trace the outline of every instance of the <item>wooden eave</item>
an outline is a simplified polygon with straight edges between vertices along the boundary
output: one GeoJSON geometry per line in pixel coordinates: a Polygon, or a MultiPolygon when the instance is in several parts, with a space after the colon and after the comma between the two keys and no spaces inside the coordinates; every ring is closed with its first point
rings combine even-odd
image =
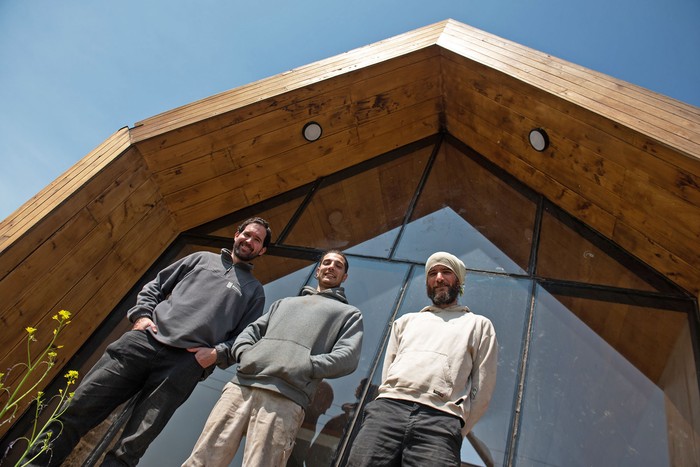
{"type": "Polygon", "coordinates": [[[447,20],[228,91],[161,114],[121,129],[0,224],[0,319],[7,330],[0,339],[4,353],[2,365],[21,360],[24,326],[52,328],[51,317],[60,308],[70,309],[80,324],[69,328],[63,359],[69,358],[179,233],[441,131],[450,134],[697,296],[700,283],[700,109],[523,46],[451,20],[447,20]],[[551,136],[549,150],[538,154],[526,142],[529,129],[542,126],[551,136]],[[323,125],[323,137],[313,144],[303,140],[300,128],[312,119],[323,125]]]}

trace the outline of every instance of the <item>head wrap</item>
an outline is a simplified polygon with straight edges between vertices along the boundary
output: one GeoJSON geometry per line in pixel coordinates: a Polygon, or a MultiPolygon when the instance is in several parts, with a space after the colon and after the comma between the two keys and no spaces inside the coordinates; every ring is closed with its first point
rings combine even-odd
{"type": "Polygon", "coordinates": [[[466,266],[458,257],[446,252],[436,252],[429,257],[425,266],[425,272],[427,277],[429,270],[436,265],[441,265],[447,267],[453,271],[459,280],[459,285],[463,287],[466,274],[466,266]]]}

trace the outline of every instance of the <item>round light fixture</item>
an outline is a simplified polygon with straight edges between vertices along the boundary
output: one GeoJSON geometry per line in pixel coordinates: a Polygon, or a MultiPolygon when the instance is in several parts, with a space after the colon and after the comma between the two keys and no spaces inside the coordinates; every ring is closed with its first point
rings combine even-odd
{"type": "Polygon", "coordinates": [[[316,141],[321,137],[322,133],[322,127],[316,121],[312,121],[305,124],[302,130],[302,134],[305,139],[310,142],[316,141]]]}
{"type": "Polygon", "coordinates": [[[529,133],[529,141],[531,145],[535,150],[541,152],[548,148],[549,142],[549,138],[545,130],[540,128],[534,128],[529,133]]]}

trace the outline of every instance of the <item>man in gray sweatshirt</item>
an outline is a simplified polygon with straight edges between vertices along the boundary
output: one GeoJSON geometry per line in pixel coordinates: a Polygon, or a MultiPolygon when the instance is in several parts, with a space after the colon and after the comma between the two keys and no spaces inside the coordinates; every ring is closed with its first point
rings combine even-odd
{"type": "Polygon", "coordinates": [[[236,376],[224,387],[222,395],[212,411],[190,457],[182,466],[224,467],[229,465],[238,449],[242,436],[246,437],[243,465],[249,467],[262,466],[267,467],[284,466],[292,451],[297,433],[304,419],[304,411],[309,405],[320,381],[327,378],[336,378],[352,373],[359,363],[363,332],[362,314],[358,309],[348,304],[341,284],[347,278],[348,260],[340,251],[330,250],[323,255],[316,270],[317,287],[304,287],[299,296],[281,299],[271,305],[269,312],[243,330],[233,345],[233,353],[239,364],[236,376]]]}
{"type": "Polygon", "coordinates": [[[38,440],[27,458],[32,466],[59,466],[71,452],[82,436],[108,416],[116,407],[138,394],[131,414],[115,447],[106,455],[103,466],[132,466],[136,464],[179,406],[188,398],[198,382],[212,372],[215,364],[225,368],[235,363],[231,347],[238,334],[248,325],[263,314],[265,297],[263,287],[253,275],[250,261],[264,254],[271,239],[271,232],[267,221],[256,217],[242,222],[234,236],[233,251],[223,249],[220,255],[209,252],[198,252],[185,257],[162,270],[139,293],[136,304],[127,314],[133,328],[107,347],[105,352],[76,389],[75,394],[57,422],[53,423],[46,434],[38,440]],[[51,441],[50,449],[39,452],[44,441],[51,441]]]}

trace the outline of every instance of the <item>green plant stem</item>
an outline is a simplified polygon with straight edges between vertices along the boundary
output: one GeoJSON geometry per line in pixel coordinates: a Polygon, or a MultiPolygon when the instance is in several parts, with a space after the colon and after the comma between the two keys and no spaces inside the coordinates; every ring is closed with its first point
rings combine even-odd
{"type": "Polygon", "coordinates": [[[41,434],[45,432],[50,424],[58,419],[67,408],[64,403],[64,402],[72,397],[68,395],[68,388],[74,382],[70,381],[66,385],[65,389],[60,395],[58,403],[49,417],[40,430],[37,431],[37,424],[39,417],[41,405],[39,400],[37,400],[36,414],[31,436],[28,438],[23,438],[27,441],[27,445],[20,459],[15,465],[15,467],[24,466],[29,464],[47,449],[43,448],[31,458],[22,463],[34,443],[41,434]]]}
{"type": "Polygon", "coordinates": [[[33,338],[30,334],[27,339],[27,356],[28,364],[21,364],[26,366],[26,370],[5,404],[0,411],[0,421],[9,410],[16,406],[29,394],[35,390],[44,379],[49,372],[53,365],[52,363],[44,360],[45,357],[54,344],[60,332],[64,327],[64,320],[59,320],[59,325],[54,331],[52,339],[40,354],[34,365],[32,365],[31,350],[30,344],[33,338]],[[47,364],[47,368],[38,380],[18,398],[17,395],[22,389],[32,372],[42,363],[47,364]]]}

